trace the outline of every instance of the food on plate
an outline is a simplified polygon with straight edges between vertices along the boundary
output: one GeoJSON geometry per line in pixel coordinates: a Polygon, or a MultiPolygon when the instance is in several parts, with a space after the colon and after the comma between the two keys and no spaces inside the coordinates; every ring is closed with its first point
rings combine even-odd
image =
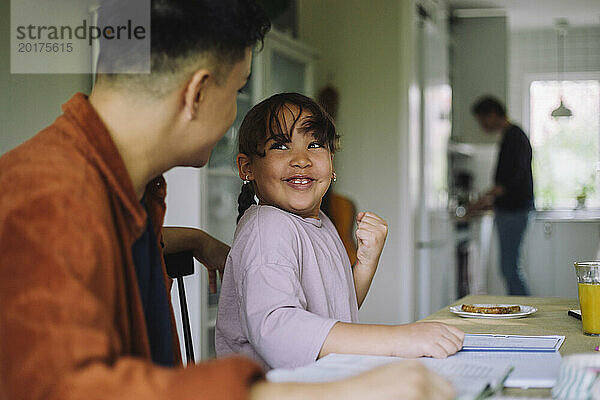
{"type": "Polygon", "coordinates": [[[470,304],[463,304],[461,307],[462,311],[467,312],[473,313],[492,314],[512,314],[517,313],[521,311],[519,305],[505,306],[478,306],[470,304]]]}

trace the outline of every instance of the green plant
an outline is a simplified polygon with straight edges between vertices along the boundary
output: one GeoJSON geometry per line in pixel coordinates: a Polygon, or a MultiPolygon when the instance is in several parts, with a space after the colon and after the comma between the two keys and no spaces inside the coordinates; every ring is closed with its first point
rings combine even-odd
{"type": "Polygon", "coordinates": [[[589,179],[587,183],[580,184],[580,186],[577,196],[576,194],[576,198],[579,202],[581,200],[585,201],[587,197],[595,192],[595,174],[592,174],[590,181],[589,179]]]}

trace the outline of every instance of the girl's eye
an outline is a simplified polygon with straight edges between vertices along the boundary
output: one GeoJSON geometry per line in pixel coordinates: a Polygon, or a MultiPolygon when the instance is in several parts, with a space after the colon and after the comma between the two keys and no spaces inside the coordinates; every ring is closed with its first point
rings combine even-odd
{"type": "Polygon", "coordinates": [[[283,150],[287,150],[288,148],[288,146],[284,143],[275,143],[269,148],[272,149],[283,150]]]}
{"type": "Polygon", "coordinates": [[[321,148],[325,147],[320,143],[316,142],[311,142],[313,143],[310,143],[308,147],[309,149],[312,148],[321,148]]]}

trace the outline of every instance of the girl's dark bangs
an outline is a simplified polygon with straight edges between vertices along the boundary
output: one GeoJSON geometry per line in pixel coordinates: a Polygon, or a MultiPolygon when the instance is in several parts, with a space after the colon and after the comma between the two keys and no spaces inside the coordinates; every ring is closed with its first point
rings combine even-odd
{"type": "Polygon", "coordinates": [[[285,102],[276,104],[271,107],[267,125],[266,136],[263,143],[265,143],[271,139],[280,142],[286,143],[291,141],[291,136],[294,129],[302,114],[302,106],[292,103],[285,102]],[[285,115],[287,111],[293,116],[293,120],[289,128],[287,125],[285,115]],[[292,104],[299,107],[299,111],[297,115],[293,112],[295,111],[289,106],[292,104]]]}
{"type": "Polygon", "coordinates": [[[337,149],[339,136],[336,132],[334,124],[330,116],[313,100],[303,95],[296,93],[284,93],[274,95],[253,107],[251,111],[245,117],[239,132],[239,149],[240,153],[265,157],[265,144],[272,139],[278,142],[290,143],[292,133],[299,122],[298,130],[305,134],[310,133],[320,144],[325,145],[334,153],[337,149]],[[293,116],[288,126],[285,116],[287,114],[293,116]],[[303,113],[308,114],[305,118],[301,119],[303,113]]]}
{"type": "Polygon", "coordinates": [[[303,134],[311,134],[320,144],[329,146],[331,151],[335,151],[336,147],[335,146],[336,137],[335,130],[326,118],[318,118],[313,113],[303,120],[299,129],[303,134]]]}
{"type": "Polygon", "coordinates": [[[308,101],[290,101],[290,99],[271,108],[270,115],[268,119],[267,136],[265,139],[265,144],[268,140],[273,139],[279,142],[290,142],[292,133],[300,120],[299,131],[304,134],[310,134],[314,137],[316,141],[323,145],[327,145],[331,151],[335,152],[337,149],[337,143],[338,135],[336,134],[335,127],[331,119],[318,105],[307,98],[308,101]],[[285,118],[281,117],[287,112],[291,113],[294,117],[292,122],[288,128],[285,118]],[[300,119],[305,111],[309,114],[301,122],[300,119]]]}

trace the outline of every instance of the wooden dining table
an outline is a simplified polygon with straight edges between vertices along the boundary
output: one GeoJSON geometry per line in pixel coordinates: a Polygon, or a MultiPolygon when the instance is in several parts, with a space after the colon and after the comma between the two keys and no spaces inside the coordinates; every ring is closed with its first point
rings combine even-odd
{"type": "MultiPolygon", "coordinates": [[[[559,351],[562,356],[578,353],[594,352],[595,347],[600,345],[600,338],[583,335],[581,321],[568,315],[569,309],[579,309],[579,301],[575,298],[571,299],[547,297],[491,296],[483,295],[470,295],[456,301],[453,305],[468,304],[515,304],[528,305],[538,308],[537,312],[524,318],[514,319],[485,319],[463,318],[455,315],[446,307],[426,318],[422,321],[436,321],[455,326],[467,333],[481,333],[527,335],[558,335],[565,336],[565,340],[559,351]]],[[[551,389],[523,389],[505,388],[502,394],[507,396],[550,397],[551,389]]]]}

